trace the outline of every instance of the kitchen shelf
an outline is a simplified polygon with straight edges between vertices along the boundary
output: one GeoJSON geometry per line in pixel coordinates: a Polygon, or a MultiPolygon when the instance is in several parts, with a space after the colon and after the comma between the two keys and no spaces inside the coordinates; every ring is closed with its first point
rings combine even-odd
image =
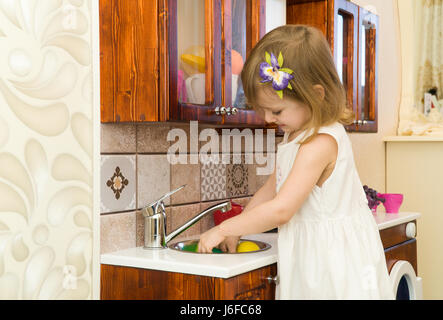
{"type": "Polygon", "coordinates": [[[382,139],[383,142],[443,142],[443,136],[387,136],[382,139]]]}

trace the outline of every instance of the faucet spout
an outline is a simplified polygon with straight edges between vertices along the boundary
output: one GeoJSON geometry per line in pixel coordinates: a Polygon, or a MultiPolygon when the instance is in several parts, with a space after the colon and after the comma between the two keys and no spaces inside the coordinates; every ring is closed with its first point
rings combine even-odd
{"type": "Polygon", "coordinates": [[[203,211],[173,231],[168,235],[163,239],[165,239],[163,245],[165,248],[167,244],[167,243],[174,238],[183,232],[196,223],[201,219],[207,215],[215,211],[220,210],[224,212],[231,210],[232,206],[230,201],[226,201],[215,205],[208,208],[203,211]]]}

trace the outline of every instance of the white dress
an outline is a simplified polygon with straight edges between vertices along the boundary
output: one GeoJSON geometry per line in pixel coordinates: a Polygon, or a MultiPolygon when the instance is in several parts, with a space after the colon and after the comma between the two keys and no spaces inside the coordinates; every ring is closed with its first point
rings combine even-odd
{"type": "MultiPolygon", "coordinates": [[[[337,122],[332,125],[320,128],[319,133],[327,133],[336,139],[338,146],[338,154],[336,164],[332,173],[321,187],[315,186],[305,202],[287,224],[278,227],[278,271],[279,283],[276,288],[276,299],[394,299],[393,290],[391,286],[382,245],[377,225],[370,209],[359,177],[355,166],[351,142],[342,124],[337,122]]],[[[276,187],[277,193],[290,172],[300,146],[299,142],[305,135],[306,130],[287,143],[288,135],[285,135],[283,142],[278,145],[277,158],[276,187]]]]}

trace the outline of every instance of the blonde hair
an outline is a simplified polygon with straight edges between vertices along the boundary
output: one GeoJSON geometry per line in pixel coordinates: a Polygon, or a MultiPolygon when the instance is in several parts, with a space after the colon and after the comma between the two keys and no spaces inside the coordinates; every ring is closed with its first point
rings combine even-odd
{"type": "Polygon", "coordinates": [[[321,31],[313,27],[302,25],[284,25],[273,30],[265,35],[252,50],[241,72],[241,77],[247,102],[254,109],[258,108],[257,94],[259,90],[272,89],[272,83],[260,83],[261,79],[259,71],[260,63],[265,62],[265,52],[272,53],[277,57],[281,51],[284,60],[283,67],[292,69],[294,78],[290,82],[292,89],[284,88],[283,99],[294,99],[307,105],[313,115],[303,129],[313,128],[313,134],[300,143],[307,143],[317,135],[320,127],[329,125],[337,121],[345,125],[353,123],[354,113],[347,105],[346,93],[338,75],[328,43],[321,31]],[[315,85],[322,85],[325,93],[323,98],[314,88],[315,85]]]}

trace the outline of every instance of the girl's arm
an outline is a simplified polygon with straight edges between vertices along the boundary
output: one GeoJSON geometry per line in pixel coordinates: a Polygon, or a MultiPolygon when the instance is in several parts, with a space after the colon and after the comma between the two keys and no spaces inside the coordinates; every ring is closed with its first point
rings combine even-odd
{"type": "Polygon", "coordinates": [[[234,236],[251,234],[263,232],[284,224],[288,222],[299,209],[305,201],[321,176],[326,167],[331,163],[336,160],[338,149],[335,139],[328,135],[320,134],[308,143],[300,147],[292,168],[286,180],[275,197],[250,209],[240,214],[225,221],[201,235],[199,246],[199,252],[211,252],[212,248],[222,241],[228,236],[234,236]]]}

